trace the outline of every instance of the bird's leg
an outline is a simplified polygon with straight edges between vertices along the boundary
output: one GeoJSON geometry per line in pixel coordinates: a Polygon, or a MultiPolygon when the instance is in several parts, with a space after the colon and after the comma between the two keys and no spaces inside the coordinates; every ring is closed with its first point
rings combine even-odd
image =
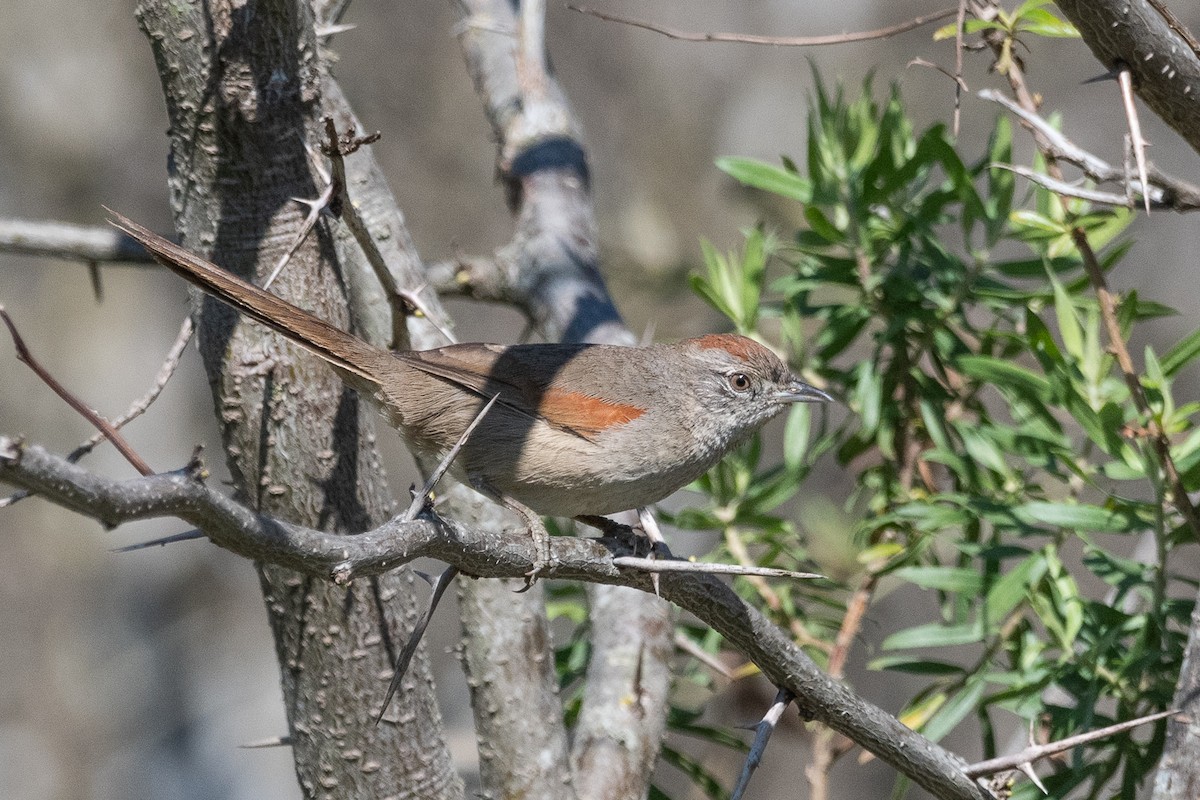
{"type": "Polygon", "coordinates": [[[575,521],[600,531],[601,536],[618,540],[637,554],[639,550],[639,538],[631,526],[616,521],[602,515],[578,515],[574,517],[575,521]]]}
{"type": "Polygon", "coordinates": [[[550,545],[550,537],[540,516],[530,508],[516,500],[492,489],[487,481],[478,476],[469,476],[473,487],[493,501],[515,512],[524,520],[528,532],[532,538],[535,551],[533,566],[525,575],[526,583],[525,590],[531,587],[541,572],[551,564],[550,545]]]}
{"type": "Polygon", "coordinates": [[[668,559],[674,558],[650,509],[645,507],[636,509],[640,528],[651,542],[651,557],[661,556],[668,559]]]}
{"type": "MultiPolygon", "coordinates": [[[[644,507],[636,509],[638,524],[633,528],[600,515],[580,515],[573,518],[577,521],[601,531],[603,535],[625,540],[631,530],[641,530],[650,543],[650,558],[672,559],[673,556],[650,510],[644,507]]],[[[658,572],[650,574],[655,594],[660,595],[659,587],[660,577],[658,572]]],[[[635,552],[641,549],[635,537],[633,544],[635,552]]]]}
{"type": "Polygon", "coordinates": [[[533,585],[541,571],[551,564],[550,537],[540,516],[531,509],[519,502],[507,497],[501,497],[502,504],[515,512],[523,518],[533,541],[535,552],[535,560],[532,569],[525,573],[526,587],[520,591],[525,591],[533,585]]]}

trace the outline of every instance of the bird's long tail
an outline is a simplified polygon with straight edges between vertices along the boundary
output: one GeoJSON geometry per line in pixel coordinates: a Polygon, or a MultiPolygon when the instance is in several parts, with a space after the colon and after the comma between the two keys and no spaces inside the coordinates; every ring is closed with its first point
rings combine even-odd
{"type": "Polygon", "coordinates": [[[369,384],[378,386],[380,366],[390,360],[388,352],[338,328],[306,311],[237,277],[214,264],[197,256],[114,211],[107,209],[112,216],[110,223],[140,243],[162,264],[211,295],[276,331],[351,376],[365,380],[369,384]]]}

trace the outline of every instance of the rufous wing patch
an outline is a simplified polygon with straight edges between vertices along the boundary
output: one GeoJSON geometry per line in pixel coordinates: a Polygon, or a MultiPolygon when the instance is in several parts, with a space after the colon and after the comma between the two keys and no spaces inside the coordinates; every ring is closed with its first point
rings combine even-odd
{"type": "Polygon", "coordinates": [[[551,388],[541,396],[537,414],[552,426],[570,429],[584,438],[592,440],[607,429],[626,424],[642,416],[646,410],[637,406],[611,402],[585,394],[551,388]]]}

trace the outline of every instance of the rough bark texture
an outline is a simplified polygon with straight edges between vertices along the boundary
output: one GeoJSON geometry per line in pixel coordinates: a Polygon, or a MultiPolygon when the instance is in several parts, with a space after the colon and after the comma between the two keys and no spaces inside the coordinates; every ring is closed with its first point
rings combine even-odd
{"type": "MultiPolygon", "coordinates": [[[[636,342],[611,301],[599,270],[597,226],[577,123],[559,84],[545,70],[543,43],[523,26],[540,24],[537,13],[522,21],[505,0],[452,0],[460,19],[459,35],[468,67],[499,144],[501,170],[517,220],[513,239],[496,253],[495,261],[524,311],[548,339],[628,344],[636,342]],[[581,163],[544,165],[524,171],[508,169],[548,139],[577,145],[581,163]],[[485,19],[490,25],[471,24],[485,19]]],[[[671,679],[669,659],[673,649],[670,606],[659,598],[622,587],[588,586],[593,643],[585,693],[571,754],[575,790],[580,798],[640,798],[646,795],[664,733],[671,679]]],[[[544,623],[544,609],[533,613],[526,607],[511,610],[510,623],[526,629],[514,641],[532,641],[544,623]]],[[[484,694],[494,681],[472,686],[477,719],[484,720],[491,702],[484,694]]],[[[463,589],[474,594],[496,590],[480,586],[463,589]]],[[[546,731],[547,748],[557,739],[546,731]]],[[[482,757],[485,738],[479,730],[482,757]]]]}
{"type": "Polygon", "coordinates": [[[1124,64],[1132,72],[1136,91],[1144,102],[1196,150],[1200,153],[1200,56],[1195,41],[1160,2],[1148,0],[1056,0],[1064,15],[1079,29],[1084,40],[1098,60],[1108,69],[1124,64]]]}
{"type": "Polygon", "coordinates": [[[592,656],[588,666],[586,685],[572,749],[572,762],[578,780],[580,800],[601,800],[645,797],[666,730],[665,701],[671,685],[674,628],[669,606],[655,597],[621,587],[589,586],[590,618],[606,623],[592,626],[592,656]],[[650,703],[664,704],[652,709],[650,703]]]}
{"type": "MultiPolygon", "coordinates": [[[[180,4],[146,0],[138,17],[153,45],[171,120],[170,190],[183,244],[248,278],[261,280],[294,236],[304,214],[290,198],[316,195],[304,148],[305,132],[316,131],[321,75],[306,2],[180,4]]],[[[370,712],[382,700],[398,633],[386,617],[401,609],[407,631],[415,610],[411,574],[404,571],[342,587],[267,564],[259,572],[277,648],[298,778],[306,796],[460,798],[463,790],[445,747],[427,663],[419,654],[388,721],[375,729],[370,712]]],[[[243,322],[222,306],[207,299],[198,306],[200,348],[223,427],[224,444],[239,497],[264,513],[328,530],[348,532],[367,529],[388,516],[392,504],[373,443],[373,417],[325,366],[257,326],[243,322]]],[[[328,239],[313,235],[298,251],[274,287],[280,294],[345,327],[347,314],[328,239]]]]}
{"type": "Polygon", "coordinates": [[[459,579],[459,607],[466,628],[462,653],[476,719],[482,796],[491,800],[518,797],[528,800],[569,800],[575,796],[553,654],[540,583],[525,594],[516,594],[523,581],[459,579]]]}
{"type": "Polygon", "coordinates": [[[1200,597],[1191,617],[1189,637],[1172,707],[1181,712],[1181,717],[1169,719],[1164,754],[1155,777],[1152,800],[1194,800],[1200,796],[1200,597]]]}

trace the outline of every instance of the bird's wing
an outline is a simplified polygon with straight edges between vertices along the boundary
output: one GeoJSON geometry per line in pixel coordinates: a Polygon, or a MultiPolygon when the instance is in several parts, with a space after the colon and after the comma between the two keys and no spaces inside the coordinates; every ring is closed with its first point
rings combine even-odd
{"type": "Polygon", "coordinates": [[[553,426],[590,441],[607,428],[628,422],[644,413],[642,408],[608,401],[585,393],[570,391],[554,386],[554,378],[589,345],[550,344],[505,346],[489,344],[463,344],[433,350],[402,353],[396,355],[415,368],[450,382],[485,399],[499,394],[498,403],[531,419],[540,419],[553,426]]]}

